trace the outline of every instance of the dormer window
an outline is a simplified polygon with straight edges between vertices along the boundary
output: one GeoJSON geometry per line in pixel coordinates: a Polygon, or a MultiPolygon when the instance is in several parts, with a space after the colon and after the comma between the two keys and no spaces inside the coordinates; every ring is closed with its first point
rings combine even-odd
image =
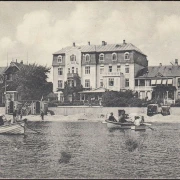
{"type": "Polygon", "coordinates": [[[72,64],[73,63],[76,61],[76,56],[74,54],[70,56],[70,60],[72,64]]]}
{"type": "Polygon", "coordinates": [[[85,56],[85,61],[88,62],[90,61],[90,56],[91,55],[87,54],[85,56]]]}
{"type": "Polygon", "coordinates": [[[104,61],[104,54],[102,52],[99,56],[99,61],[104,61]]]}
{"type": "Polygon", "coordinates": [[[125,60],[129,60],[130,59],[129,54],[129,52],[127,52],[124,54],[124,58],[125,60]]]}
{"type": "Polygon", "coordinates": [[[62,56],[60,54],[57,58],[57,62],[60,63],[62,63],[62,56]]]}
{"type": "Polygon", "coordinates": [[[117,59],[117,55],[118,54],[114,53],[112,55],[112,61],[116,61],[117,59]]]}

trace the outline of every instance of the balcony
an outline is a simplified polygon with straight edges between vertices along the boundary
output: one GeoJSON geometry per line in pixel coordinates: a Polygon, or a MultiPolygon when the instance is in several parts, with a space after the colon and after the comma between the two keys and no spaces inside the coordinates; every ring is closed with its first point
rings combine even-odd
{"type": "Polygon", "coordinates": [[[109,73],[104,73],[103,76],[108,76],[106,77],[110,76],[108,77],[116,76],[120,77],[121,76],[121,72],[107,72],[109,73]]]}
{"type": "Polygon", "coordinates": [[[67,78],[74,78],[78,77],[78,73],[67,73],[67,78]]]}

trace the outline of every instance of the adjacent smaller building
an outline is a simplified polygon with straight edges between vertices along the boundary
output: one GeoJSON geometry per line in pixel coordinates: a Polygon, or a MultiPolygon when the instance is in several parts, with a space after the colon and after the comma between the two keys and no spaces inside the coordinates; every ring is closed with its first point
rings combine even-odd
{"type": "Polygon", "coordinates": [[[136,77],[135,80],[135,91],[137,91],[139,95],[139,98],[143,99],[147,99],[158,98],[163,99],[174,102],[176,99],[180,99],[180,66],[178,65],[178,61],[179,60],[175,59],[174,65],[162,65],[162,63],[159,64],[159,66],[150,66],[142,69],[138,72],[136,77]]]}

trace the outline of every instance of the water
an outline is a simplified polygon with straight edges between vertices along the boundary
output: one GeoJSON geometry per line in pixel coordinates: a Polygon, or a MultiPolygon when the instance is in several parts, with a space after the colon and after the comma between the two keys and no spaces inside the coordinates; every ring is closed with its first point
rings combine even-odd
{"type": "Polygon", "coordinates": [[[137,132],[129,130],[123,131],[118,130],[110,131],[107,129],[106,125],[99,122],[28,122],[29,127],[41,132],[43,133],[39,134],[33,133],[29,131],[26,136],[0,135],[0,178],[85,178],[119,178],[180,178],[180,170],[179,166],[180,158],[180,124],[154,124],[152,127],[157,130],[153,131],[149,129],[144,132],[137,132]],[[135,148],[129,149],[127,145],[127,140],[136,144],[135,148]]]}

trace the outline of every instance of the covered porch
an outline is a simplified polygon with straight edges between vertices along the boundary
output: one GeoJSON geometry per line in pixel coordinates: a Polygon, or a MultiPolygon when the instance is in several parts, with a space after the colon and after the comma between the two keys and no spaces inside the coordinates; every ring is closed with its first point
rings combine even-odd
{"type": "Polygon", "coordinates": [[[79,92],[80,94],[80,101],[83,101],[84,105],[91,105],[89,106],[96,105],[100,105],[101,107],[102,97],[103,93],[109,90],[105,89],[107,88],[99,87],[101,88],[97,88],[92,90],[83,91],[79,92]]]}

